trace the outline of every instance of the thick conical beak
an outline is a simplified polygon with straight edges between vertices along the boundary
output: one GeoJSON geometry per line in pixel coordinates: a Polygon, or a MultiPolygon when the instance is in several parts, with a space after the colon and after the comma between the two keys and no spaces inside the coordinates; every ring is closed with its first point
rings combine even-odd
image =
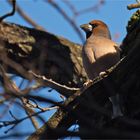
{"type": "Polygon", "coordinates": [[[84,24],[80,25],[80,28],[86,32],[91,32],[92,30],[92,26],[89,24],[84,24]]]}

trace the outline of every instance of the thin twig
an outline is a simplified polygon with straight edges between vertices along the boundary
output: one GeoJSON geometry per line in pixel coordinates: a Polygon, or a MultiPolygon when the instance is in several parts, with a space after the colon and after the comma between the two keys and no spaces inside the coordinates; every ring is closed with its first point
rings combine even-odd
{"type": "Polygon", "coordinates": [[[4,15],[0,17],[0,22],[4,20],[6,18],[10,16],[13,16],[15,14],[16,8],[16,0],[10,0],[12,7],[12,11],[11,12],[4,15]]]}
{"type": "Polygon", "coordinates": [[[98,3],[92,6],[81,10],[77,12],[77,16],[90,12],[94,12],[92,11],[97,12],[98,11],[100,7],[104,4],[104,0],[99,0],[98,3]]]}
{"type": "MultiPolygon", "coordinates": [[[[28,106],[28,103],[26,98],[22,97],[21,99],[23,104],[23,106],[25,110],[25,111],[28,116],[34,114],[35,112],[33,109],[28,106]]],[[[32,123],[32,124],[36,130],[39,128],[39,124],[38,123],[34,117],[30,117],[30,119],[32,123]]]]}
{"type": "Polygon", "coordinates": [[[99,10],[99,8],[106,2],[103,0],[99,0],[98,3],[90,7],[86,8],[83,9],[78,11],[75,7],[71,2],[72,1],[66,0],[61,0],[70,8],[71,12],[73,12],[74,19],[73,17],[74,20],[77,16],[79,16],[88,12],[93,12],[94,11],[95,12],[99,10]]]}
{"type": "Polygon", "coordinates": [[[53,88],[56,90],[61,91],[61,95],[62,94],[67,97],[71,95],[73,94],[71,93],[75,93],[75,92],[80,90],[80,88],[75,88],[67,87],[66,85],[62,85],[56,82],[51,79],[47,79],[45,76],[41,75],[39,75],[33,72],[34,71],[29,71],[29,73],[31,73],[37,80],[41,80],[41,85],[43,82],[43,85],[52,87],[53,88]]]}
{"type": "Polygon", "coordinates": [[[0,60],[6,65],[7,65],[17,71],[17,73],[18,73],[30,81],[31,80],[32,80],[31,74],[30,76],[28,72],[27,74],[27,72],[22,65],[19,64],[14,61],[8,57],[7,56],[5,52],[4,53],[0,55],[0,60]]]}
{"type": "Polygon", "coordinates": [[[53,0],[46,0],[46,2],[47,2],[52,6],[64,17],[67,22],[68,20],[68,22],[73,28],[77,33],[82,42],[84,42],[84,38],[81,32],[79,26],[78,28],[74,20],[70,18],[62,8],[53,0]]]}
{"type": "MultiPolygon", "coordinates": [[[[24,17],[22,18],[30,24],[37,29],[45,31],[47,30],[45,29],[44,28],[40,26],[35,22],[27,15],[25,13],[17,3],[16,5],[16,10],[21,17],[24,17]]],[[[12,5],[11,0],[8,0],[8,2],[11,6],[12,5]]]]}
{"type": "MultiPolygon", "coordinates": [[[[1,111],[0,116],[0,118],[3,118],[6,114],[8,111],[12,106],[15,101],[14,99],[11,99],[9,103],[8,102],[8,106],[7,104],[3,111],[1,111]]],[[[6,100],[5,99],[5,101],[6,101],[6,100]]]]}
{"type": "Polygon", "coordinates": [[[30,108],[38,109],[42,111],[48,111],[54,109],[58,109],[59,107],[60,106],[48,107],[44,108],[38,105],[36,101],[32,99],[33,100],[29,99],[32,100],[30,101],[27,99],[23,98],[23,104],[30,108]],[[33,103],[30,102],[32,101],[33,103]]]}
{"type": "Polygon", "coordinates": [[[0,74],[3,79],[3,84],[5,85],[3,85],[5,90],[7,94],[11,96],[18,97],[20,98],[20,96],[25,94],[24,92],[26,91],[27,93],[26,94],[29,93],[30,89],[31,88],[28,88],[25,90],[21,91],[11,79],[7,76],[5,71],[3,67],[3,66],[0,65],[0,70],[1,74],[0,74]]]}
{"type": "MultiPolygon", "coordinates": [[[[12,118],[15,120],[12,121],[0,121],[0,128],[5,127],[12,125],[9,129],[4,132],[7,133],[15,127],[20,123],[27,119],[32,118],[30,117],[36,116],[44,112],[45,111],[38,111],[40,112],[36,112],[30,115],[28,115],[20,119],[16,118],[16,120],[14,116],[13,118],[14,114],[13,116],[12,112],[10,112],[10,116],[12,113],[12,118]]],[[[47,109],[46,110],[46,111],[53,110],[57,108],[55,107],[51,107],[47,109]]]]}
{"type": "Polygon", "coordinates": [[[70,9],[73,13],[75,17],[77,15],[77,11],[74,5],[68,0],[62,0],[70,9]]]}

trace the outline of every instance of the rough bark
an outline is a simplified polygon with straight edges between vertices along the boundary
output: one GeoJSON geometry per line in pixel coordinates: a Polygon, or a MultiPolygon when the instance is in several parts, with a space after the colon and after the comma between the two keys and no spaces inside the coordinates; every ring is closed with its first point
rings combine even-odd
{"type": "MultiPolygon", "coordinates": [[[[9,23],[1,22],[0,25],[0,32],[1,50],[5,49],[9,58],[22,65],[25,69],[29,70],[33,70],[38,73],[52,79],[57,82],[73,87],[80,86],[86,79],[86,75],[82,65],[81,52],[81,45],[73,43],[70,41],[61,37],[59,37],[50,33],[29,28],[9,23]]],[[[17,73],[18,72],[10,69],[9,68],[9,72],[13,72],[17,73]]]]}

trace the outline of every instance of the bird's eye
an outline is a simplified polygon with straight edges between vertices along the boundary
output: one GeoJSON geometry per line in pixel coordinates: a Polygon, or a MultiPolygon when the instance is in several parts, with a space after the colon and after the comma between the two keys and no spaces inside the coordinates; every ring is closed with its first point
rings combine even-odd
{"type": "Polygon", "coordinates": [[[96,24],[91,24],[91,23],[89,24],[93,27],[91,28],[94,28],[98,25],[96,24]]]}
{"type": "Polygon", "coordinates": [[[97,25],[98,24],[93,24],[92,26],[94,29],[97,25]]]}

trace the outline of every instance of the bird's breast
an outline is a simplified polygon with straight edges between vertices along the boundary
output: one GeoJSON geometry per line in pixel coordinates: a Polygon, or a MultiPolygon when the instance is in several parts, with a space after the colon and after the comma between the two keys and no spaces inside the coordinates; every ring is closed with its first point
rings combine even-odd
{"type": "Polygon", "coordinates": [[[95,37],[91,40],[92,39],[88,40],[87,41],[82,50],[82,52],[83,64],[87,74],[89,75],[87,76],[91,79],[95,78],[95,76],[98,76],[100,72],[104,71],[117,63],[120,59],[120,53],[115,46],[117,44],[109,39],[108,39],[101,37],[95,37]]]}

